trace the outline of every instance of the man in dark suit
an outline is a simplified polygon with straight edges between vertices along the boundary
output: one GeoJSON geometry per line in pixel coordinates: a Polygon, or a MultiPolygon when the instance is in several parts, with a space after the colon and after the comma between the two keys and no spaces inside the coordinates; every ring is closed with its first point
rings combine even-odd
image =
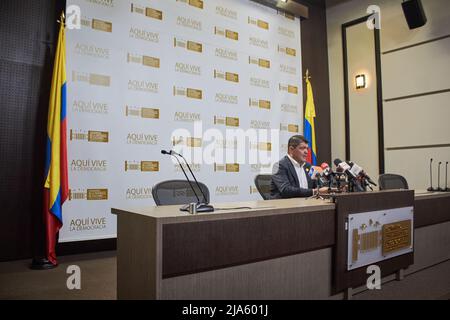
{"type": "MultiPolygon", "coordinates": [[[[308,141],[301,135],[295,135],[289,139],[288,146],[288,154],[277,163],[274,165],[271,186],[271,198],[276,199],[302,197],[309,197],[316,194],[316,182],[311,179],[309,172],[312,165],[306,162],[306,158],[308,154],[308,141]]],[[[324,187],[319,189],[319,193],[328,193],[328,188],[324,187]]]]}

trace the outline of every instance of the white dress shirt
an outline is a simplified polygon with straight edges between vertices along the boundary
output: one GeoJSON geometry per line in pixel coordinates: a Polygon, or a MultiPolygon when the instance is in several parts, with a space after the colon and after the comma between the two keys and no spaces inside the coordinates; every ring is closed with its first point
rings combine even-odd
{"type": "Polygon", "coordinates": [[[304,168],[305,163],[304,163],[301,165],[289,155],[287,155],[294,167],[297,174],[298,179],[300,188],[308,189],[308,183],[306,175],[304,168]]]}

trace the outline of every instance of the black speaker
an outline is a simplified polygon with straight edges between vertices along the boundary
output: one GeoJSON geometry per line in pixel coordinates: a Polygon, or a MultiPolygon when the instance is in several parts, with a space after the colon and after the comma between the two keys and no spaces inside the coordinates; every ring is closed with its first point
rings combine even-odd
{"type": "Polygon", "coordinates": [[[421,1],[422,0],[407,0],[402,3],[402,5],[403,11],[410,29],[414,29],[422,26],[426,24],[427,20],[423,8],[421,1]]]}

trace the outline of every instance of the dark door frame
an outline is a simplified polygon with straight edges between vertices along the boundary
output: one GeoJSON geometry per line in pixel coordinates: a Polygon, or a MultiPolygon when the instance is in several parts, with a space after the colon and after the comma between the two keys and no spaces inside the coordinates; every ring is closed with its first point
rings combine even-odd
{"type": "MultiPolygon", "coordinates": [[[[383,105],[382,94],[381,58],[380,33],[379,29],[374,28],[375,56],[376,73],[377,95],[378,132],[379,174],[385,173],[384,141],[383,105]]],[[[352,21],[342,24],[342,34],[343,56],[344,78],[345,117],[345,148],[346,160],[350,160],[350,131],[349,108],[349,91],[347,47],[347,28],[362,23],[366,23],[371,16],[370,14],[352,21]]]]}

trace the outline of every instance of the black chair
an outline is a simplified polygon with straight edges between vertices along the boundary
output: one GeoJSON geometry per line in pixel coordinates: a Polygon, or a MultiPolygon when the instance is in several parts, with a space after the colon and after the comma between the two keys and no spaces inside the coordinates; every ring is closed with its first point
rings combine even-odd
{"type": "Polygon", "coordinates": [[[383,174],[379,176],[378,180],[379,184],[379,188],[380,190],[399,189],[408,189],[408,184],[406,180],[403,176],[396,174],[383,174]]]}
{"type": "MultiPolygon", "coordinates": [[[[155,202],[157,206],[164,205],[175,205],[182,204],[197,203],[197,199],[189,184],[186,180],[168,180],[159,183],[155,185],[152,189],[152,194],[155,202]]],[[[209,203],[210,197],[209,191],[206,185],[200,182],[199,183],[201,189],[205,195],[206,199],[206,203],[209,203]]],[[[195,181],[191,181],[191,183],[200,200],[200,203],[204,201],[202,193],[196,185],[195,181]]]]}
{"type": "Polygon", "coordinates": [[[270,200],[271,189],[271,185],[272,175],[268,174],[260,174],[255,177],[254,182],[257,189],[260,194],[264,200],[270,200]]]}

